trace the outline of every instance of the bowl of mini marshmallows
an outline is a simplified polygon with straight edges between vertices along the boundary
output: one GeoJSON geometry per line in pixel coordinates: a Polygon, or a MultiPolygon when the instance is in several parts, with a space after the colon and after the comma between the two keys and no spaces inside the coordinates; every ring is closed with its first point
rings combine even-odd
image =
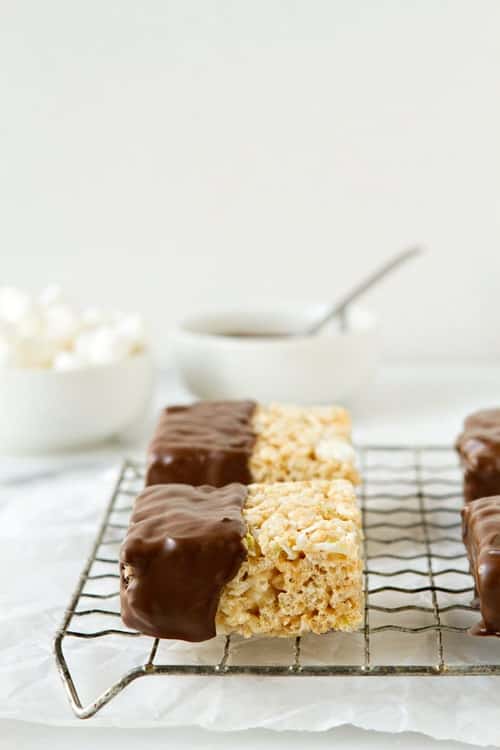
{"type": "Polygon", "coordinates": [[[80,308],[70,302],[57,285],[51,285],[36,296],[12,287],[0,287],[0,449],[9,452],[42,452],[72,448],[100,441],[119,434],[136,423],[144,416],[151,399],[153,383],[153,367],[146,341],[143,321],[139,315],[104,311],[94,307],[80,308]]]}

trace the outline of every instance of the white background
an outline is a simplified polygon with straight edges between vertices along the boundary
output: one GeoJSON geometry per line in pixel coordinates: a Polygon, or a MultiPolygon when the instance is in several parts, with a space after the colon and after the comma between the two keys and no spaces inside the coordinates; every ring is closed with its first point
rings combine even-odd
{"type": "Polygon", "coordinates": [[[429,254],[372,294],[371,305],[382,314],[386,359],[500,359],[500,3],[496,0],[327,0],[227,2],[180,0],[85,0],[2,0],[0,7],[0,281],[35,288],[58,279],[81,299],[141,310],[152,321],[156,349],[165,354],[165,332],[178,317],[193,308],[286,299],[297,305],[302,300],[333,298],[385,256],[414,241],[425,243],[429,254]]]}

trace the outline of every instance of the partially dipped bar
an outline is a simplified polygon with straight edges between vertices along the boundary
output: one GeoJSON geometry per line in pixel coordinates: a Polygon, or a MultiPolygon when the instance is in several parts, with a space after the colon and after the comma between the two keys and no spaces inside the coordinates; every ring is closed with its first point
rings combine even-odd
{"type": "Polygon", "coordinates": [[[305,481],[316,479],[344,478],[356,483],[359,479],[351,439],[351,421],[346,410],[338,406],[305,408],[291,405],[272,404],[268,406],[251,401],[202,401],[188,406],[175,406],[163,410],[148,450],[146,485],[169,483],[208,484],[219,487],[231,482],[247,483],[256,482],[305,481]]]}
{"type": "Polygon", "coordinates": [[[500,409],[489,409],[476,412],[466,418],[463,431],[456,441],[456,446],[464,472],[464,497],[466,502],[500,493],[500,409]]]}
{"type": "Polygon", "coordinates": [[[246,486],[234,484],[219,488],[169,484],[153,486],[142,492],[136,499],[127,535],[121,549],[120,568],[120,591],[122,619],[127,626],[151,636],[196,641],[205,640],[215,636],[215,617],[222,588],[238,571],[247,553],[243,540],[247,529],[242,514],[242,507],[247,494],[246,486]]]}
{"type": "Polygon", "coordinates": [[[493,496],[475,500],[464,507],[462,511],[463,529],[463,539],[467,550],[471,571],[474,578],[477,598],[482,617],[482,621],[472,629],[472,633],[478,635],[495,635],[500,636],[500,496],[493,496]]]}
{"type": "Polygon", "coordinates": [[[363,612],[361,530],[360,513],[352,484],[346,480],[319,481],[246,485],[232,484],[220,489],[171,484],[147,487],[137,498],[128,533],[122,546],[120,562],[122,619],[127,626],[152,636],[197,641],[208,639],[217,633],[238,633],[244,636],[261,635],[286,637],[310,632],[321,633],[331,630],[354,630],[360,626],[363,612]]]}

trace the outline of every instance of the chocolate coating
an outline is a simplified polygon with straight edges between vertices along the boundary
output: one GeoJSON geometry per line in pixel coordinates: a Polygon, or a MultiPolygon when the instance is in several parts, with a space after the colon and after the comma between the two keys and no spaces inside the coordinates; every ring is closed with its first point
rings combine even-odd
{"type": "Polygon", "coordinates": [[[500,409],[478,411],[465,419],[463,432],[457,439],[456,446],[464,471],[464,495],[466,502],[500,493],[500,409]]]}
{"type": "Polygon", "coordinates": [[[252,481],[248,465],[256,437],[252,428],[251,421],[256,405],[254,401],[202,401],[188,406],[174,406],[163,410],[148,450],[146,485],[173,483],[185,483],[195,486],[205,484],[218,487],[234,482],[248,484],[252,481]]]}
{"type": "Polygon", "coordinates": [[[475,635],[495,635],[500,636],[500,495],[476,500],[466,505],[462,511],[463,539],[467,550],[471,568],[475,583],[478,603],[481,611],[482,622],[470,630],[475,635]]]}
{"type": "Polygon", "coordinates": [[[231,484],[223,488],[169,484],[146,488],[136,499],[127,535],[121,547],[120,562],[120,595],[122,620],[128,627],[154,637],[186,640],[195,642],[210,639],[216,635],[215,618],[223,586],[236,575],[247,554],[243,539],[247,529],[241,511],[247,495],[247,488],[240,484],[231,484]]]}

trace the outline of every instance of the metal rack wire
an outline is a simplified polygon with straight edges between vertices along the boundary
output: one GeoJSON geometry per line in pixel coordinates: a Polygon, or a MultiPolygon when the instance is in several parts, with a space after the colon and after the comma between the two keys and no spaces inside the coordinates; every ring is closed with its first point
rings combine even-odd
{"type": "Polygon", "coordinates": [[[461,539],[459,510],[462,503],[460,474],[453,451],[441,446],[365,446],[360,448],[363,482],[360,493],[365,539],[365,619],[361,633],[333,633],[321,636],[306,636],[287,643],[284,656],[276,641],[263,648],[262,639],[239,640],[231,636],[214,638],[216,646],[207,653],[200,653],[198,644],[171,643],[166,655],[159,654],[160,642],[122,627],[119,612],[118,548],[124,536],[134,496],[142,487],[144,473],[142,465],[128,460],[124,463],[90,555],[55,639],[55,659],[74,712],[80,719],[91,717],[137,678],[149,675],[378,676],[500,675],[500,645],[496,639],[471,638],[466,631],[479,617],[471,605],[473,587],[461,539]],[[123,651],[123,639],[137,638],[143,648],[139,661],[89,703],[82,704],[75,675],[66,652],[72,642],[94,643],[104,638],[113,639],[117,652],[123,651]]]}

